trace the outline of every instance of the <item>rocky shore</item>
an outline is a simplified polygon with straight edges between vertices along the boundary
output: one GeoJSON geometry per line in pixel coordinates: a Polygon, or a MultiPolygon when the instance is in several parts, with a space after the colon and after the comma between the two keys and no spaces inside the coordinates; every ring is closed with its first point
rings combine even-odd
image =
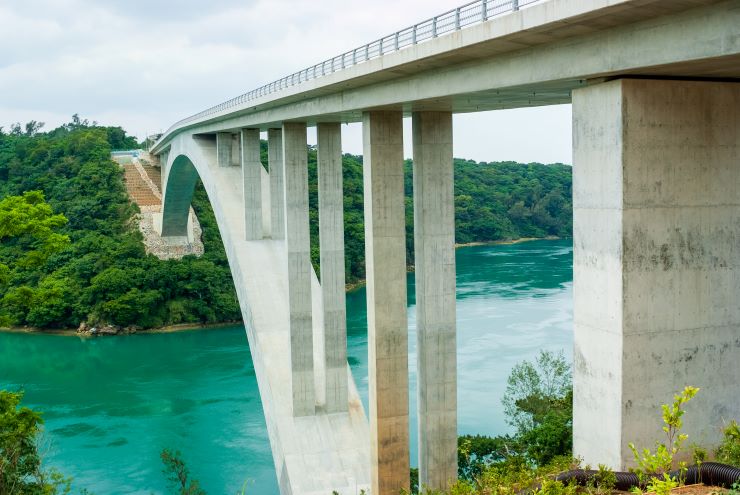
{"type": "Polygon", "coordinates": [[[82,322],[76,331],[76,334],[82,336],[94,336],[117,335],[127,335],[134,334],[142,330],[142,328],[134,325],[123,327],[115,325],[106,324],[102,325],[97,325],[89,326],[86,322],[82,322]]]}

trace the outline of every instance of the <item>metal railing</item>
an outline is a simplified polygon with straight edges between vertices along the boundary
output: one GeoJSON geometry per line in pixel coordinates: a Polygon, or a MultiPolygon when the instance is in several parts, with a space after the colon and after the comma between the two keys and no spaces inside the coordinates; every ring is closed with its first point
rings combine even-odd
{"type": "Polygon", "coordinates": [[[545,0],[476,0],[386,36],[284,77],[181,120],[169,127],[157,144],[167,137],[171,132],[190,123],[244,104],[250,101],[365,62],[402,49],[461,29],[468,26],[483,23],[495,17],[516,11],[527,5],[544,1],[545,0]]]}

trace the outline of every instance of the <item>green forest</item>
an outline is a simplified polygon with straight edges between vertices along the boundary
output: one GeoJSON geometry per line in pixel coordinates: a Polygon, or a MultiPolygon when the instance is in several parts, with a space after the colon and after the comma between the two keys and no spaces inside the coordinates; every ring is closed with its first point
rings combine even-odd
{"type": "MultiPolygon", "coordinates": [[[[45,133],[37,122],[13,126],[8,133],[0,128],[0,326],[27,326],[44,329],[76,328],[81,322],[147,328],[186,323],[201,324],[240,320],[240,311],[216,222],[203,186],[198,186],[192,203],[202,225],[205,254],[201,257],[187,256],[180,260],[160,260],[145,252],[136,219],[138,207],[130,202],[125,189],[122,168],[110,159],[111,149],[138,148],[138,142],[119,127],[105,127],[74,117],[70,123],[45,133]]],[[[455,159],[456,239],[458,243],[481,242],[545,236],[570,237],[572,229],[571,168],[566,165],[520,164],[512,162],[477,162],[455,159]]],[[[364,279],[364,249],[362,157],[346,154],[343,159],[347,283],[356,283],[364,279]]],[[[309,146],[309,196],[313,263],[319,264],[316,149],[309,146]]],[[[413,264],[412,162],[405,162],[405,181],[407,212],[407,253],[409,266],[413,264]]],[[[263,159],[266,164],[266,143],[263,143],[263,159]]]]}

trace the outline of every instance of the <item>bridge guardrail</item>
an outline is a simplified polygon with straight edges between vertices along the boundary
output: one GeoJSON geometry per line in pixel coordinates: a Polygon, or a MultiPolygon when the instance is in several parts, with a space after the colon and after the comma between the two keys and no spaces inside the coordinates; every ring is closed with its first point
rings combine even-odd
{"type": "Polygon", "coordinates": [[[346,52],[262,86],[176,122],[165,131],[155,147],[173,131],[190,123],[235,107],[261,97],[368,61],[379,57],[469,26],[479,24],[499,16],[516,11],[527,5],[544,1],[545,0],[476,0],[463,5],[346,52]]]}

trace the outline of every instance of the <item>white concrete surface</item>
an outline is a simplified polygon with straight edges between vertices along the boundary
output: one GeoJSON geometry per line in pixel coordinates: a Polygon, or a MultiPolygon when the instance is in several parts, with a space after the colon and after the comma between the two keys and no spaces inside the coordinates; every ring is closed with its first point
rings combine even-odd
{"type": "Polygon", "coordinates": [[[343,190],[341,134],[340,123],[322,123],[317,126],[318,193],[319,205],[319,226],[320,264],[324,325],[325,397],[325,407],[328,412],[342,411],[347,409],[347,338],[346,313],[343,190]]]}
{"type": "Polygon", "coordinates": [[[702,389],[688,406],[683,425],[690,441],[708,448],[718,443],[723,422],[740,415],[740,303],[740,113],[740,83],[640,80],[624,79],[596,85],[574,92],[574,128],[574,453],[593,465],[600,462],[619,469],[631,465],[630,441],[650,448],[661,437],[660,404],[670,402],[673,395],[688,384],[702,389]]]}
{"type": "Polygon", "coordinates": [[[413,151],[414,244],[415,258],[418,387],[417,391],[419,474],[420,485],[437,490],[446,490],[457,478],[457,377],[456,332],[454,178],[452,144],[452,114],[448,112],[414,112],[412,119],[413,151]]]}
{"type": "Polygon", "coordinates": [[[286,220],[285,238],[288,266],[288,298],[291,342],[290,348],[292,379],[293,412],[295,416],[314,415],[316,403],[313,354],[311,274],[308,199],[307,136],[305,123],[285,123],[282,130],[283,142],[285,216],[286,220]]]}
{"type": "Polygon", "coordinates": [[[363,168],[368,338],[369,402],[372,495],[397,495],[402,488],[409,490],[408,346],[405,223],[402,111],[376,111],[365,113],[363,125],[363,168]]]}
{"type": "MultiPolygon", "coordinates": [[[[290,327],[288,304],[288,263],[283,240],[244,241],[243,200],[240,169],[234,167],[222,168],[217,166],[215,138],[181,135],[173,144],[170,162],[163,167],[167,183],[181,182],[183,177],[192,178],[193,187],[200,174],[214,210],[229,261],[245,324],[269,435],[281,494],[326,495],[335,490],[344,495],[359,495],[360,490],[369,488],[369,433],[367,419],[350,371],[346,366],[349,387],[347,412],[328,414],[318,407],[315,415],[297,417],[293,415],[292,396],[289,384],[291,380],[290,327]]],[[[165,187],[165,205],[178,203],[181,196],[188,196],[186,188],[165,187]]],[[[310,297],[321,307],[321,291],[314,275],[310,297]]],[[[314,332],[323,324],[320,310],[314,309],[314,332]]]]}
{"type": "Polygon", "coordinates": [[[262,198],[261,208],[262,216],[262,238],[270,237],[270,235],[272,228],[271,211],[272,199],[270,174],[260,162],[261,167],[260,172],[261,198],[262,198]]]}
{"type": "Polygon", "coordinates": [[[246,240],[257,240],[263,238],[262,189],[262,176],[265,171],[260,159],[260,129],[242,129],[240,133],[241,149],[241,163],[243,182],[243,189],[245,210],[244,215],[246,240]]]}
{"type": "Polygon", "coordinates": [[[273,239],[284,239],[285,226],[284,209],[283,161],[282,154],[282,129],[268,129],[268,162],[270,185],[271,205],[270,209],[271,221],[271,235],[273,239]]]}
{"type": "Polygon", "coordinates": [[[233,135],[231,132],[218,132],[216,136],[217,160],[218,166],[225,167],[233,166],[234,157],[233,159],[234,150],[233,135]]]}

